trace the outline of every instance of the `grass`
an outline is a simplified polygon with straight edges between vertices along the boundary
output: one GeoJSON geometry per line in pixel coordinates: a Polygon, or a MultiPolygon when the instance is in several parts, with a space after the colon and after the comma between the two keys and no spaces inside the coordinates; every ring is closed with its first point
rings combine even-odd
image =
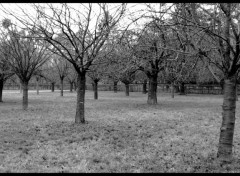
{"type": "Polygon", "coordinates": [[[158,93],[158,105],[146,105],[147,96],[139,92],[130,92],[130,97],[126,97],[124,92],[99,92],[99,100],[93,100],[93,92],[87,90],[85,108],[86,124],[74,124],[74,120],[76,104],[76,93],[64,92],[64,97],[60,97],[60,93],[43,92],[36,96],[36,92],[29,92],[29,111],[21,111],[21,93],[3,93],[4,102],[0,104],[0,172],[240,172],[240,132],[239,111],[240,103],[237,101],[236,120],[234,139],[234,159],[232,163],[222,166],[216,162],[216,157],[221,121],[221,115],[222,95],[190,95],[184,96],[176,95],[173,100],[169,94],[158,93]]]}

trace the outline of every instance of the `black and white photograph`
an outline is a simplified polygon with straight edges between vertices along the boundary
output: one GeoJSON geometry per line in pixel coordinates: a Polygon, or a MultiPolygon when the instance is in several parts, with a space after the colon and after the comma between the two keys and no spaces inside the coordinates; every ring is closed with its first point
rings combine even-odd
{"type": "Polygon", "coordinates": [[[0,173],[240,173],[240,102],[238,98],[240,90],[240,3],[123,3],[119,2],[49,3],[19,3],[0,3],[0,173]]]}

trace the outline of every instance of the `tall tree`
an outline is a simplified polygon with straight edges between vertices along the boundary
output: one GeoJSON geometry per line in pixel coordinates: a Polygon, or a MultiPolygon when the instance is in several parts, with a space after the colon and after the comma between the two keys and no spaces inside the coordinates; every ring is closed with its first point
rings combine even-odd
{"type": "Polygon", "coordinates": [[[115,5],[109,5],[110,7],[106,4],[79,4],[74,6],[67,4],[52,4],[32,5],[38,15],[32,16],[23,9],[21,11],[25,14],[24,18],[6,10],[8,14],[12,15],[28,28],[34,29],[34,32],[38,34],[38,36],[48,42],[52,46],[48,48],[56,54],[69,61],[74,67],[78,74],[77,81],[77,103],[75,119],[75,123],[85,123],[84,107],[85,97],[85,91],[86,73],[102,47],[111,34],[112,29],[116,26],[124,14],[126,5],[125,4],[115,5]]]}
{"type": "Polygon", "coordinates": [[[179,18],[184,19],[185,23],[180,23],[182,27],[191,26],[189,27],[196,30],[190,33],[190,42],[192,47],[199,55],[204,62],[208,63],[209,67],[214,65],[223,73],[224,77],[223,81],[224,91],[222,120],[222,124],[220,130],[220,135],[217,155],[221,160],[226,161],[232,159],[232,149],[235,120],[236,98],[236,85],[237,75],[240,69],[240,45],[239,47],[240,39],[240,31],[239,29],[240,21],[239,17],[240,13],[240,5],[238,4],[227,3],[205,4],[198,4],[193,3],[189,4],[185,4],[181,6],[182,11],[184,11],[185,15],[183,13],[178,15],[179,18]]]}

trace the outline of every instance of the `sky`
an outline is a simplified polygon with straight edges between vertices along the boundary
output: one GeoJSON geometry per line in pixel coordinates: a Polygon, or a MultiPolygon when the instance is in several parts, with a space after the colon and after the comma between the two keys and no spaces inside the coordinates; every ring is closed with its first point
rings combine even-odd
{"type": "MultiPolygon", "coordinates": [[[[127,6],[127,15],[121,20],[119,25],[123,27],[124,28],[134,19],[146,12],[146,5],[142,3],[128,3],[127,6]]],[[[1,20],[6,17],[6,14],[2,12],[5,10],[3,9],[7,9],[15,15],[23,16],[23,14],[20,9],[19,7],[20,7],[25,10],[30,15],[34,15],[34,11],[29,3],[2,3],[4,4],[0,4],[0,20],[1,20]]],[[[129,27],[129,29],[137,28],[141,28],[143,23],[145,23],[147,19],[143,20],[142,18],[140,21],[139,19],[136,23],[132,23],[129,27]]],[[[16,24],[21,25],[17,20],[10,16],[7,16],[12,22],[16,24]]],[[[159,4],[161,3],[152,3],[149,5],[153,8],[159,9],[159,4]]],[[[99,12],[99,8],[98,8],[96,3],[93,3],[94,9],[94,11],[99,12]]],[[[109,3],[109,10],[115,6],[119,4],[113,3],[109,3]]],[[[67,4],[75,8],[79,6],[78,5],[77,3],[71,3],[67,4]]],[[[92,19],[93,19],[91,24],[93,27],[96,23],[95,20],[96,20],[95,16],[93,16],[92,19]]],[[[54,5],[58,5],[58,3],[54,3],[54,5]]],[[[81,12],[85,11],[81,9],[81,12]]],[[[43,3],[40,5],[44,5],[43,3]]]]}

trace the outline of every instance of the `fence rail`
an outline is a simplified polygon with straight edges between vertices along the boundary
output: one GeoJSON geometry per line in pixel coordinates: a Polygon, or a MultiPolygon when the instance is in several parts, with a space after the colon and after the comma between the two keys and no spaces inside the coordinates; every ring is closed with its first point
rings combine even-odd
{"type": "MultiPolygon", "coordinates": [[[[218,85],[200,85],[202,86],[191,84],[185,84],[185,92],[188,94],[223,94],[223,92],[222,88],[218,85]]],[[[98,90],[101,91],[113,91],[113,84],[99,84],[98,86],[98,90]]],[[[142,84],[130,84],[129,87],[129,91],[132,92],[142,92],[142,84]]],[[[158,84],[157,92],[169,92],[171,91],[169,85],[165,84],[158,84]]],[[[20,89],[20,85],[16,84],[5,84],[4,86],[4,90],[18,90],[20,89]]],[[[40,84],[39,87],[40,90],[50,90],[51,88],[51,84],[40,84]]],[[[118,84],[117,86],[117,90],[120,91],[125,91],[125,85],[121,84],[118,84]]],[[[29,90],[34,90],[36,89],[36,85],[34,84],[29,84],[29,90]]],[[[86,86],[86,90],[93,90],[93,88],[91,84],[87,84],[86,86]]],[[[64,90],[69,90],[70,88],[70,84],[64,84],[64,90]]],[[[60,90],[60,85],[56,83],[55,88],[56,89],[60,90]]],[[[238,85],[238,94],[240,94],[240,88],[238,85]]],[[[147,84],[147,88],[148,90],[148,86],[147,84]]],[[[175,92],[177,92],[176,90],[175,88],[175,92]]]]}

